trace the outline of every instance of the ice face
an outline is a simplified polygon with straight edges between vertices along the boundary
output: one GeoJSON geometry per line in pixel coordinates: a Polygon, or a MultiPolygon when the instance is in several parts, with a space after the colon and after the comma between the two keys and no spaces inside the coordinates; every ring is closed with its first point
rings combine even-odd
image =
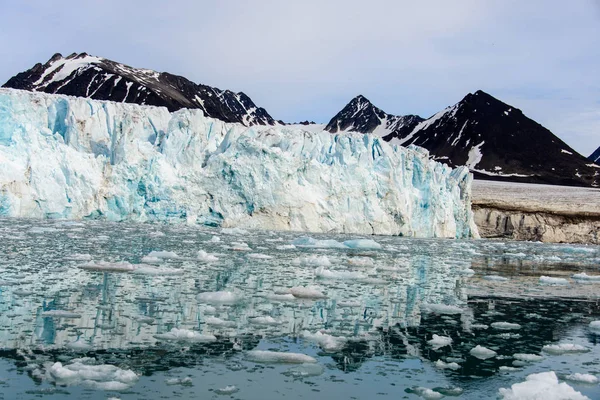
{"type": "MultiPolygon", "coordinates": [[[[393,147],[372,135],[312,132],[282,126],[249,128],[204,117],[200,110],[183,110],[170,114],[166,109],[4,89],[0,89],[0,216],[50,218],[99,218],[116,221],[180,221],[214,226],[305,231],[464,238],[477,235],[470,207],[471,176],[465,168],[451,169],[430,159],[422,149],[393,147]]],[[[349,245],[367,247],[373,244],[362,240],[349,245]]]]}

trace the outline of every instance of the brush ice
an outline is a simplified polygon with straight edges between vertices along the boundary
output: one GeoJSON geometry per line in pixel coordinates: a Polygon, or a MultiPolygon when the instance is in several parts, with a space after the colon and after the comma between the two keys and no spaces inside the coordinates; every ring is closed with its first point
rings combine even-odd
{"type": "Polygon", "coordinates": [[[198,332],[185,329],[172,328],[170,332],[159,334],[154,335],[154,337],[160,340],[174,341],[187,342],[211,342],[216,341],[216,337],[213,335],[202,334],[198,332]]]}
{"type": "MultiPolygon", "coordinates": [[[[176,221],[242,229],[258,228],[301,231],[462,238],[477,235],[470,206],[472,177],[465,166],[454,170],[431,159],[420,149],[393,146],[371,134],[314,132],[286,126],[242,126],[205,117],[201,110],[183,109],[170,114],[165,108],[108,102],[0,88],[0,216],[62,218],[98,218],[120,221],[176,221]]],[[[232,231],[223,234],[245,234],[232,231]]]]}
{"type": "Polygon", "coordinates": [[[590,330],[600,332],[600,321],[591,321],[589,324],[589,328],[590,330]]]}
{"type": "Polygon", "coordinates": [[[516,353],[512,355],[516,360],[528,362],[535,362],[540,361],[545,357],[538,355],[534,354],[516,353]]]}
{"type": "Polygon", "coordinates": [[[488,276],[484,276],[483,279],[491,281],[503,282],[508,281],[508,278],[496,275],[486,275],[488,276]]]}
{"type": "Polygon", "coordinates": [[[99,261],[97,262],[92,262],[80,265],[79,268],[84,270],[106,272],[131,272],[135,270],[135,266],[128,262],[113,262],[99,261]]]}
{"type": "Polygon", "coordinates": [[[437,350],[443,347],[451,345],[452,341],[453,340],[449,337],[436,335],[437,334],[433,334],[432,339],[427,342],[432,348],[433,350],[437,350]]]}
{"type": "Polygon", "coordinates": [[[81,314],[71,312],[62,310],[48,310],[50,311],[46,311],[41,314],[44,317],[65,318],[69,318],[71,319],[76,318],[80,318],[81,314]]]}
{"type": "Polygon", "coordinates": [[[332,265],[328,257],[326,256],[311,255],[306,257],[298,257],[291,262],[296,265],[309,266],[318,266],[327,267],[332,265]]]}
{"type": "Polygon", "coordinates": [[[433,304],[425,303],[421,305],[421,309],[426,312],[430,312],[438,314],[460,314],[464,312],[464,310],[457,306],[441,304],[433,304]]]}
{"type": "Polygon", "coordinates": [[[206,317],[204,321],[206,324],[211,325],[226,327],[235,327],[236,323],[232,321],[227,321],[217,317],[206,317]]]}
{"type": "Polygon", "coordinates": [[[470,354],[475,357],[483,360],[494,357],[498,354],[496,352],[480,345],[477,345],[476,347],[470,350],[470,354]]]}
{"type": "Polygon", "coordinates": [[[581,273],[580,273],[572,275],[572,278],[576,280],[589,281],[600,281],[600,275],[588,275],[587,273],[583,272],[581,273]]]}
{"type": "Polygon", "coordinates": [[[233,385],[229,385],[222,388],[216,389],[215,388],[214,392],[220,395],[231,395],[238,392],[239,390],[240,389],[233,385]]]}
{"type": "Polygon", "coordinates": [[[282,321],[279,321],[270,316],[261,316],[257,317],[252,317],[247,320],[252,324],[258,325],[271,326],[280,325],[282,321]]]}
{"type": "Polygon", "coordinates": [[[200,250],[197,254],[197,259],[200,261],[207,262],[211,262],[218,261],[218,259],[216,256],[209,254],[205,251],[204,250],[200,250]]]}
{"type": "Polygon", "coordinates": [[[490,324],[490,326],[495,329],[502,330],[517,330],[521,328],[521,325],[515,323],[503,322],[495,322],[490,324]]]}
{"type": "Polygon", "coordinates": [[[219,291],[215,292],[208,292],[200,293],[197,297],[198,301],[206,303],[215,303],[217,304],[222,303],[229,304],[238,302],[240,299],[239,295],[228,291],[219,291]]]}
{"type": "Polygon", "coordinates": [[[562,278],[558,278],[546,276],[542,276],[538,279],[540,284],[556,286],[561,285],[568,285],[569,283],[567,279],[562,278]]]}
{"type": "Polygon", "coordinates": [[[325,269],[324,267],[318,267],[315,271],[315,275],[317,278],[326,279],[352,280],[359,280],[367,278],[367,275],[361,272],[353,271],[342,271],[325,269]]]}
{"type": "Polygon", "coordinates": [[[461,368],[459,364],[455,362],[452,362],[448,363],[441,360],[437,360],[434,364],[435,367],[441,369],[446,369],[457,370],[461,368]]]}
{"type": "Polygon", "coordinates": [[[600,381],[599,380],[595,375],[578,373],[568,375],[564,378],[571,381],[578,382],[592,384],[596,384],[600,381]]]}
{"type": "Polygon", "coordinates": [[[147,256],[149,257],[153,257],[161,259],[176,259],[180,257],[176,254],[176,253],[168,251],[152,251],[147,256]]]}
{"type": "Polygon", "coordinates": [[[316,343],[326,351],[332,352],[341,350],[347,343],[347,339],[342,337],[337,337],[318,331],[313,334],[308,331],[302,331],[301,336],[305,339],[316,343]]]}
{"type": "Polygon", "coordinates": [[[589,400],[589,398],[576,391],[566,383],[559,383],[555,372],[551,371],[541,373],[528,375],[525,382],[513,384],[510,389],[504,388],[499,389],[499,393],[502,399],[509,400],[589,400]]]}
{"type": "Polygon", "coordinates": [[[288,290],[294,297],[299,298],[309,298],[316,299],[327,298],[318,288],[310,287],[294,287],[288,290]]]}
{"type": "Polygon", "coordinates": [[[580,353],[587,352],[590,350],[583,346],[577,344],[569,343],[564,343],[560,344],[548,345],[543,346],[542,351],[551,354],[555,355],[559,355],[573,353],[580,353]]]}
{"type": "Polygon", "coordinates": [[[362,267],[373,267],[376,265],[375,264],[374,260],[368,257],[353,257],[348,259],[348,264],[355,266],[362,267]]]}
{"type": "Polygon", "coordinates": [[[270,363],[290,363],[295,364],[314,363],[318,362],[314,358],[304,354],[296,353],[281,352],[258,350],[254,350],[246,352],[246,358],[251,361],[257,362],[270,363]]]}
{"type": "Polygon", "coordinates": [[[343,245],[347,247],[352,249],[373,250],[381,249],[382,247],[381,245],[373,240],[369,239],[355,239],[351,240],[343,241],[343,245]]]}
{"type": "Polygon", "coordinates": [[[49,367],[47,371],[47,376],[58,385],[77,385],[81,384],[103,390],[125,390],[133,386],[139,378],[133,371],[121,369],[115,366],[103,364],[101,365],[93,365],[85,364],[80,361],[75,361],[71,363],[64,365],[60,362],[56,362],[49,367]]]}

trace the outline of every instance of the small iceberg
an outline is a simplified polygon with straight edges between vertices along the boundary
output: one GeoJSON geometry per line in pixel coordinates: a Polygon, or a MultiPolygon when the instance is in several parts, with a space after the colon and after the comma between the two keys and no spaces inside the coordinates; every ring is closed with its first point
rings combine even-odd
{"type": "Polygon", "coordinates": [[[318,361],[316,359],[307,355],[299,353],[277,352],[271,351],[258,350],[254,350],[246,352],[246,360],[262,363],[287,363],[298,364],[311,363],[315,363],[318,361]]]}

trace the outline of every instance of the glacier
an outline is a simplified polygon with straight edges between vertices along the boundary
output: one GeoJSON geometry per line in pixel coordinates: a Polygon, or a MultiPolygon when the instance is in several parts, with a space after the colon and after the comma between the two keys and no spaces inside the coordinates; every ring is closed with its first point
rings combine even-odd
{"type": "Polygon", "coordinates": [[[319,232],[462,238],[477,237],[471,206],[471,176],[466,167],[453,169],[429,159],[427,150],[416,147],[407,148],[388,144],[376,136],[351,133],[312,132],[284,125],[247,127],[205,117],[201,111],[184,109],[171,113],[165,108],[110,102],[0,88],[0,216],[58,219],[103,219],[113,221],[144,221],[180,222],[213,226],[319,232]]]}

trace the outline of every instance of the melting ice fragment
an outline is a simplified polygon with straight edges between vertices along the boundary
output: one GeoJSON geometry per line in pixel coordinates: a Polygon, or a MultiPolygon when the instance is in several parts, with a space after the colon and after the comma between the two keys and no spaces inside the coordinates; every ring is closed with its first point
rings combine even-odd
{"type": "Polygon", "coordinates": [[[347,248],[343,244],[335,240],[330,239],[326,240],[318,240],[311,237],[301,237],[292,241],[292,244],[297,247],[301,247],[324,248],[347,248]]]}
{"type": "Polygon", "coordinates": [[[289,291],[293,296],[297,298],[318,299],[327,298],[318,288],[312,287],[307,287],[301,286],[299,287],[292,287],[289,291]]]}
{"type": "Polygon", "coordinates": [[[63,318],[72,319],[77,318],[81,318],[81,314],[71,312],[62,310],[48,310],[50,311],[46,311],[42,312],[42,316],[45,317],[63,318]]]}
{"type": "Polygon", "coordinates": [[[299,353],[277,352],[271,351],[257,350],[254,350],[246,352],[246,358],[251,361],[265,363],[290,363],[295,364],[312,363],[316,363],[317,360],[307,355],[299,353]]]}
{"type": "Polygon", "coordinates": [[[587,281],[600,281],[600,275],[588,275],[587,273],[583,272],[581,273],[575,274],[571,276],[572,278],[576,280],[587,281]]]}
{"type": "Polygon", "coordinates": [[[560,344],[547,345],[543,346],[542,351],[554,355],[571,354],[589,352],[590,350],[583,346],[577,344],[569,343],[562,343],[560,344]]]}
{"type": "Polygon", "coordinates": [[[202,334],[198,332],[185,329],[172,328],[170,332],[153,335],[157,339],[170,341],[187,342],[213,342],[217,340],[214,335],[206,334],[202,334]]]}
{"type": "Polygon", "coordinates": [[[313,334],[308,331],[302,331],[301,336],[305,339],[315,342],[321,346],[325,351],[332,352],[338,351],[342,349],[347,343],[347,339],[342,337],[336,337],[323,332],[318,331],[313,334]]]}
{"type": "Polygon", "coordinates": [[[133,371],[121,369],[115,366],[103,364],[101,365],[88,364],[93,361],[89,359],[80,359],[64,365],[60,362],[53,363],[47,370],[47,375],[49,379],[60,385],[76,385],[81,384],[98,389],[107,390],[115,390],[120,391],[128,389],[134,385],[137,381],[138,377],[133,371]]]}
{"type": "Polygon", "coordinates": [[[567,279],[545,276],[541,276],[539,279],[539,283],[545,285],[555,286],[568,285],[569,283],[567,279]]]}
{"type": "Polygon", "coordinates": [[[575,374],[570,374],[566,376],[565,375],[565,379],[576,382],[578,382],[590,384],[596,384],[600,381],[599,380],[595,375],[579,373],[573,373],[575,374]]]}
{"type": "Polygon", "coordinates": [[[475,357],[483,360],[495,357],[497,354],[496,352],[480,345],[477,345],[476,347],[470,350],[470,354],[475,357]]]}
{"type": "Polygon", "coordinates": [[[517,330],[521,328],[521,325],[515,323],[503,322],[494,322],[490,324],[492,328],[500,330],[517,330]]]}
{"type": "Polygon", "coordinates": [[[227,387],[217,389],[214,391],[216,394],[223,395],[230,395],[235,393],[239,391],[239,390],[240,389],[233,385],[231,385],[225,386],[227,387]]]}
{"type": "Polygon", "coordinates": [[[210,304],[232,304],[237,302],[241,300],[241,297],[237,294],[232,292],[226,291],[218,291],[216,292],[206,292],[200,293],[197,297],[198,301],[210,304]]]}
{"type": "Polygon", "coordinates": [[[216,256],[209,254],[205,251],[203,250],[199,250],[197,254],[197,257],[199,261],[207,262],[211,262],[218,261],[218,259],[216,256]]]}
{"type": "Polygon", "coordinates": [[[537,400],[541,399],[548,400],[589,400],[589,398],[580,393],[564,382],[560,383],[554,371],[528,375],[525,382],[513,384],[510,389],[504,388],[499,389],[499,393],[502,399],[507,400],[537,400]]]}
{"type": "Polygon", "coordinates": [[[451,345],[452,341],[452,338],[444,336],[440,336],[436,334],[433,334],[432,339],[427,342],[432,348],[433,350],[437,350],[443,347],[451,345]]]}
{"type": "Polygon", "coordinates": [[[315,271],[315,275],[317,278],[328,279],[351,280],[358,280],[365,279],[369,276],[361,272],[355,271],[348,271],[330,270],[323,267],[318,267],[315,271]]]}
{"type": "Polygon", "coordinates": [[[343,245],[347,247],[352,249],[373,250],[381,249],[382,247],[381,245],[373,240],[369,239],[355,239],[351,240],[343,241],[343,245]]]}

